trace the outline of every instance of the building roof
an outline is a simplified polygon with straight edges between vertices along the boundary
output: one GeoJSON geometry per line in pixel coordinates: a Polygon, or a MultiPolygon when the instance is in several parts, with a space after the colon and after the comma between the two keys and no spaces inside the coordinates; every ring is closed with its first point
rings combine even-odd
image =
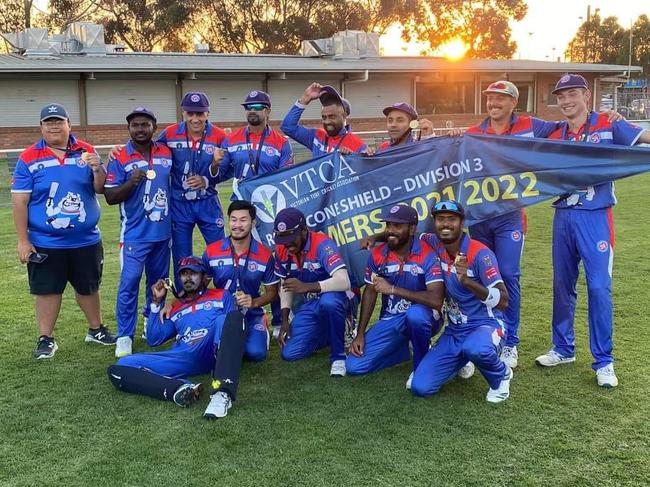
{"type": "MultiPolygon", "coordinates": [[[[63,55],[59,57],[41,58],[23,56],[14,54],[0,55],[0,73],[37,73],[120,72],[162,72],[177,73],[190,72],[213,73],[281,73],[285,72],[298,73],[322,72],[343,73],[361,73],[367,70],[374,73],[413,73],[451,71],[458,72],[493,72],[497,71],[512,72],[586,72],[605,75],[617,74],[629,70],[627,65],[565,63],[527,60],[464,60],[456,63],[440,57],[380,57],[356,59],[340,59],[329,57],[306,57],[295,55],[268,55],[164,53],[108,53],[100,56],[76,55],[63,55]]],[[[642,72],[642,67],[632,65],[631,72],[642,72]]]]}

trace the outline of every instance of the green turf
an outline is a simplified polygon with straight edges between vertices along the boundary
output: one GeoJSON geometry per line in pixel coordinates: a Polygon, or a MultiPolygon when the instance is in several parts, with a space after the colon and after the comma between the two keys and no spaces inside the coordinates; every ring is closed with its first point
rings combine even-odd
{"type": "MultiPolygon", "coordinates": [[[[70,485],[115,486],[122,485],[319,486],[344,485],[400,486],[461,486],[536,485],[545,486],[648,485],[650,477],[650,388],[647,353],[650,348],[647,237],[650,232],[647,190],[650,174],[618,183],[616,262],[615,266],[616,364],[620,385],[615,391],[596,388],[586,333],[586,301],[582,279],[577,317],[578,362],[547,371],[533,366],[534,356],[549,349],[551,300],[550,225],[552,210],[545,203],[529,210],[530,229],[524,253],[522,343],[509,401],[496,406],[485,402],[486,384],[478,374],[469,381],[453,380],[435,398],[414,399],[403,386],[410,369],[406,364],[362,378],[331,379],[326,351],[299,363],[281,363],[275,343],[266,363],[244,365],[238,401],[227,418],[213,423],[201,418],[208,397],[191,409],[181,409],[171,404],[115,391],[104,371],[114,361],[112,348],[83,344],[85,325],[71,293],[67,292],[57,328],[58,353],[52,361],[36,361],[30,357],[37,335],[24,267],[17,262],[10,208],[0,208],[0,278],[6,289],[0,313],[0,486],[70,485]]],[[[107,255],[102,293],[105,322],[115,330],[113,311],[118,273],[117,244],[117,212],[111,207],[101,217],[107,255]]],[[[137,338],[135,350],[146,349],[137,338]]]]}

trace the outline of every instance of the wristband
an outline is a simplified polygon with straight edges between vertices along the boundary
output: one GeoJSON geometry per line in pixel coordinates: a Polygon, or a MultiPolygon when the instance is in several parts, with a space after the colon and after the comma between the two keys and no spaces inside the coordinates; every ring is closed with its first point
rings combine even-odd
{"type": "Polygon", "coordinates": [[[486,305],[489,308],[495,308],[498,304],[500,300],[501,296],[500,290],[496,287],[488,288],[488,295],[485,300],[482,300],[482,303],[486,305]]]}

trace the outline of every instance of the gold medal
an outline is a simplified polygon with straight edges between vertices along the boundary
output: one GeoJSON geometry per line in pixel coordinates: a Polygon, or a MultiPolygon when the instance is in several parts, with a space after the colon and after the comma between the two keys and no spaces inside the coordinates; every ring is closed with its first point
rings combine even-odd
{"type": "Polygon", "coordinates": [[[148,180],[152,180],[156,177],[156,173],[155,170],[151,169],[150,169],[146,171],[146,177],[148,180]]]}
{"type": "Polygon", "coordinates": [[[416,120],[412,120],[409,124],[409,128],[414,130],[419,128],[419,122],[416,120]]]}

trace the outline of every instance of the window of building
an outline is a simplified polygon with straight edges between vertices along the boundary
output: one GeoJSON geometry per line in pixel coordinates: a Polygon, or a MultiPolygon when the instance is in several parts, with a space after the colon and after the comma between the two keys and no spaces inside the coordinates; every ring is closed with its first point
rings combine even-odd
{"type": "Polygon", "coordinates": [[[555,89],[555,84],[549,84],[548,87],[548,100],[547,105],[550,106],[557,106],[557,99],[556,95],[551,92],[555,89]]]}
{"type": "Polygon", "coordinates": [[[416,108],[418,112],[423,115],[428,114],[473,114],[475,101],[474,85],[474,81],[457,81],[453,83],[441,82],[429,82],[417,83],[416,94],[416,108]]]}

